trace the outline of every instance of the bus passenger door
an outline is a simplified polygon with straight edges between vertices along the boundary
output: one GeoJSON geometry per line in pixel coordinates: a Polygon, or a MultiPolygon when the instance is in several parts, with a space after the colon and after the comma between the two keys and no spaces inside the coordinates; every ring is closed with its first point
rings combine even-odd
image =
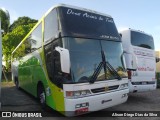
{"type": "Polygon", "coordinates": [[[64,96],[62,90],[63,92],[62,88],[63,90],[63,74],[61,70],[60,54],[59,52],[54,50],[52,56],[53,54],[53,82],[55,85],[54,89],[54,93],[52,94],[56,95],[54,97],[55,101],[56,105],[55,103],[56,110],[61,112],[64,111],[64,96]]]}
{"type": "Polygon", "coordinates": [[[51,43],[50,44],[45,46],[46,62],[46,64],[49,80],[51,84],[50,83],[51,92],[53,99],[55,102],[55,109],[59,111],[64,111],[64,99],[62,89],[62,79],[61,75],[62,76],[60,60],[60,56],[58,52],[54,48],[58,46],[58,41],[58,40],[51,43]]]}

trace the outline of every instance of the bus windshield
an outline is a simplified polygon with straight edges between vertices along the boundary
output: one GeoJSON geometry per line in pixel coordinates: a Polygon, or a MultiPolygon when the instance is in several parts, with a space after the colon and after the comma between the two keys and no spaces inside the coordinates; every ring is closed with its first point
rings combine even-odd
{"type": "Polygon", "coordinates": [[[153,37],[146,34],[141,33],[133,31],[131,31],[131,43],[132,45],[145,48],[152,49],[154,50],[154,44],[153,37]]]}
{"type": "Polygon", "coordinates": [[[94,12],[89,12],[81,10],[77,10],[77,9],[61,7],[62,8],[57,8],[60,22],[59,21],[60,27],[60,29],[62,37],[70,36],[74,37],[91,38],[100,39],[104,39],[111,40],[120,41],[120,37],[116,28],[113,18],[106,16],[101,15],[93,13],[94,12]]]}
{"type": "MultiPolygon", "coordinates": [[[[64,47],[68,49],[69,49],[70,53],[71,65],[71,70],[72,82],[88,82],[91,78],[93,74],[102,60],[102,58],[101,51],[103,50],[107,61],[112,65],[115,70],[116,70],[120,77],[126,77],[126,72],[122,63],[121,56],[123,51],[122,50],[121,42],[109,41],[103,40],[89,39],[81,38],[77,38],[65,37],[64,39],[63,37],[64,47]],[[114,51],[113,49],[114,47],[114,51]]],[[[96,79],[96,81],[101,80],[106,80],[117,79],[117,77],[116,75],[111,73],[112,72],[108,70],[107,69],[105,74],[104,69],[101,69],[101,70],[96,79]]]]}

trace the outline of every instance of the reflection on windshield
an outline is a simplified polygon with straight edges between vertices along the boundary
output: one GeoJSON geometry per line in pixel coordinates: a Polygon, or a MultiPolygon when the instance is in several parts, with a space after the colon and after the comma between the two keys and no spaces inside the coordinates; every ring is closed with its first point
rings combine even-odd
{"type": "Polygon", "coordinates": [[[123,53],[122,44],[120,42],[108,41],[101,41],[102,45],[102,48],[105,54],[106,60],[107,61],[108,61],[111,66],[112,64],[112,67],[116,70],[120,77],[125,77],[127,76],[127,72],[126,74],[125,69],[122,63],[122,62],[121,58],[123,53]]]}
{"type": "MultiPolygon", "coordinates": [[[[101,50],[103,49],[104,53],[105,51],[106,58],[118,73],[121,77],[126,77],[126,74],[123,67],[120,59],[122,52],[121,43],[119,42],[108,41],[88,39],[80,38],[63,38],[64,46],[65,48],[69,49],[70,53],[71,65],[71,74],[73,82],[88,82],[91,78],[93,74],[98,66],[100,62],[102,62],[101,50]],[[114,50],[112,49],[115,47],[116,47],[114,50]]],[[[107,80],[116,78],[117,77],[110,72],[112,71],[107,70],[105,74],[104,69],[101,69],[101,70],[96,80],[103,80],[107,79],[107,80]]]]}

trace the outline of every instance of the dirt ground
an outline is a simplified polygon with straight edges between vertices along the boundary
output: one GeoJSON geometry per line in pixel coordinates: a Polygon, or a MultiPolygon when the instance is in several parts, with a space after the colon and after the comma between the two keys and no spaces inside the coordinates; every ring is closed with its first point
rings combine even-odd
{"type": "MultiPolygon", "coordinates": [[[[1,110],[4,111],[40,111],[44,113],[46,114],[44,115],[51,116],[47,118],[40,118],[43,120],[43,119],[47,120],[51,119],[51,117],[54,117],[54,119],[69,119],[65,117],[65,118],[60,114],[53,110],[46,111],[42,110],[39,104],[36,99],[27,93],[22,90],[17,90],[12,82],[8,82],[10,83],[2,83],[1,86],[1,105],[2,103],[1,110]]],[[[156,89],[158,90],[143,93],[139,93],[129,94],[129,97],[127,102],[120,105],[115,106],[110,108],[108,108],[102,111],[99,111],[87,114],[80,117],[69,118],[72,119],[78,119],[82,117],[83,117],[84,120],[95,119],[97,120],[97,117],[93,117],[100,113],[107,114],[109,110],[110,111],[135,111],[133,112],[140,111],[149,111],[151,112],[158,111],[160,115],[160,89],[156,89]]],[[[160,117],[134,117],[133,120],[160,120],[160,117]]],[[[132,117],[100,117],[100,119],[104,119],[108,118],[112,120],[127,120],[131,118],[132,117]]]]}

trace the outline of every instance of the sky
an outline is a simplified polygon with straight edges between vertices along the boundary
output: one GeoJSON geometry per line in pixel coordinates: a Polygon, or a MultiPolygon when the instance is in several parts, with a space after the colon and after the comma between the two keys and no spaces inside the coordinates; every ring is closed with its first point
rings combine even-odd
{"type": "Polygon", "coordinates": [[[8,10],[10,14],[10,19],[11,23],[19,17],[26,16],[30,17],[31,18],[39,20],[47,11],[51,7],[61,3],[72,5],[89,9],[97,11],[103,13],[108,14],[112,16],[119,31],[127,28],[131,28],[136,30],[140,30],[152,35],[154,39],[155,43],[155,49],[160,51],[160,13],[159,15],[160,7],[160,0],[0,0],[0,8],[4,8],[8,10]]]}

